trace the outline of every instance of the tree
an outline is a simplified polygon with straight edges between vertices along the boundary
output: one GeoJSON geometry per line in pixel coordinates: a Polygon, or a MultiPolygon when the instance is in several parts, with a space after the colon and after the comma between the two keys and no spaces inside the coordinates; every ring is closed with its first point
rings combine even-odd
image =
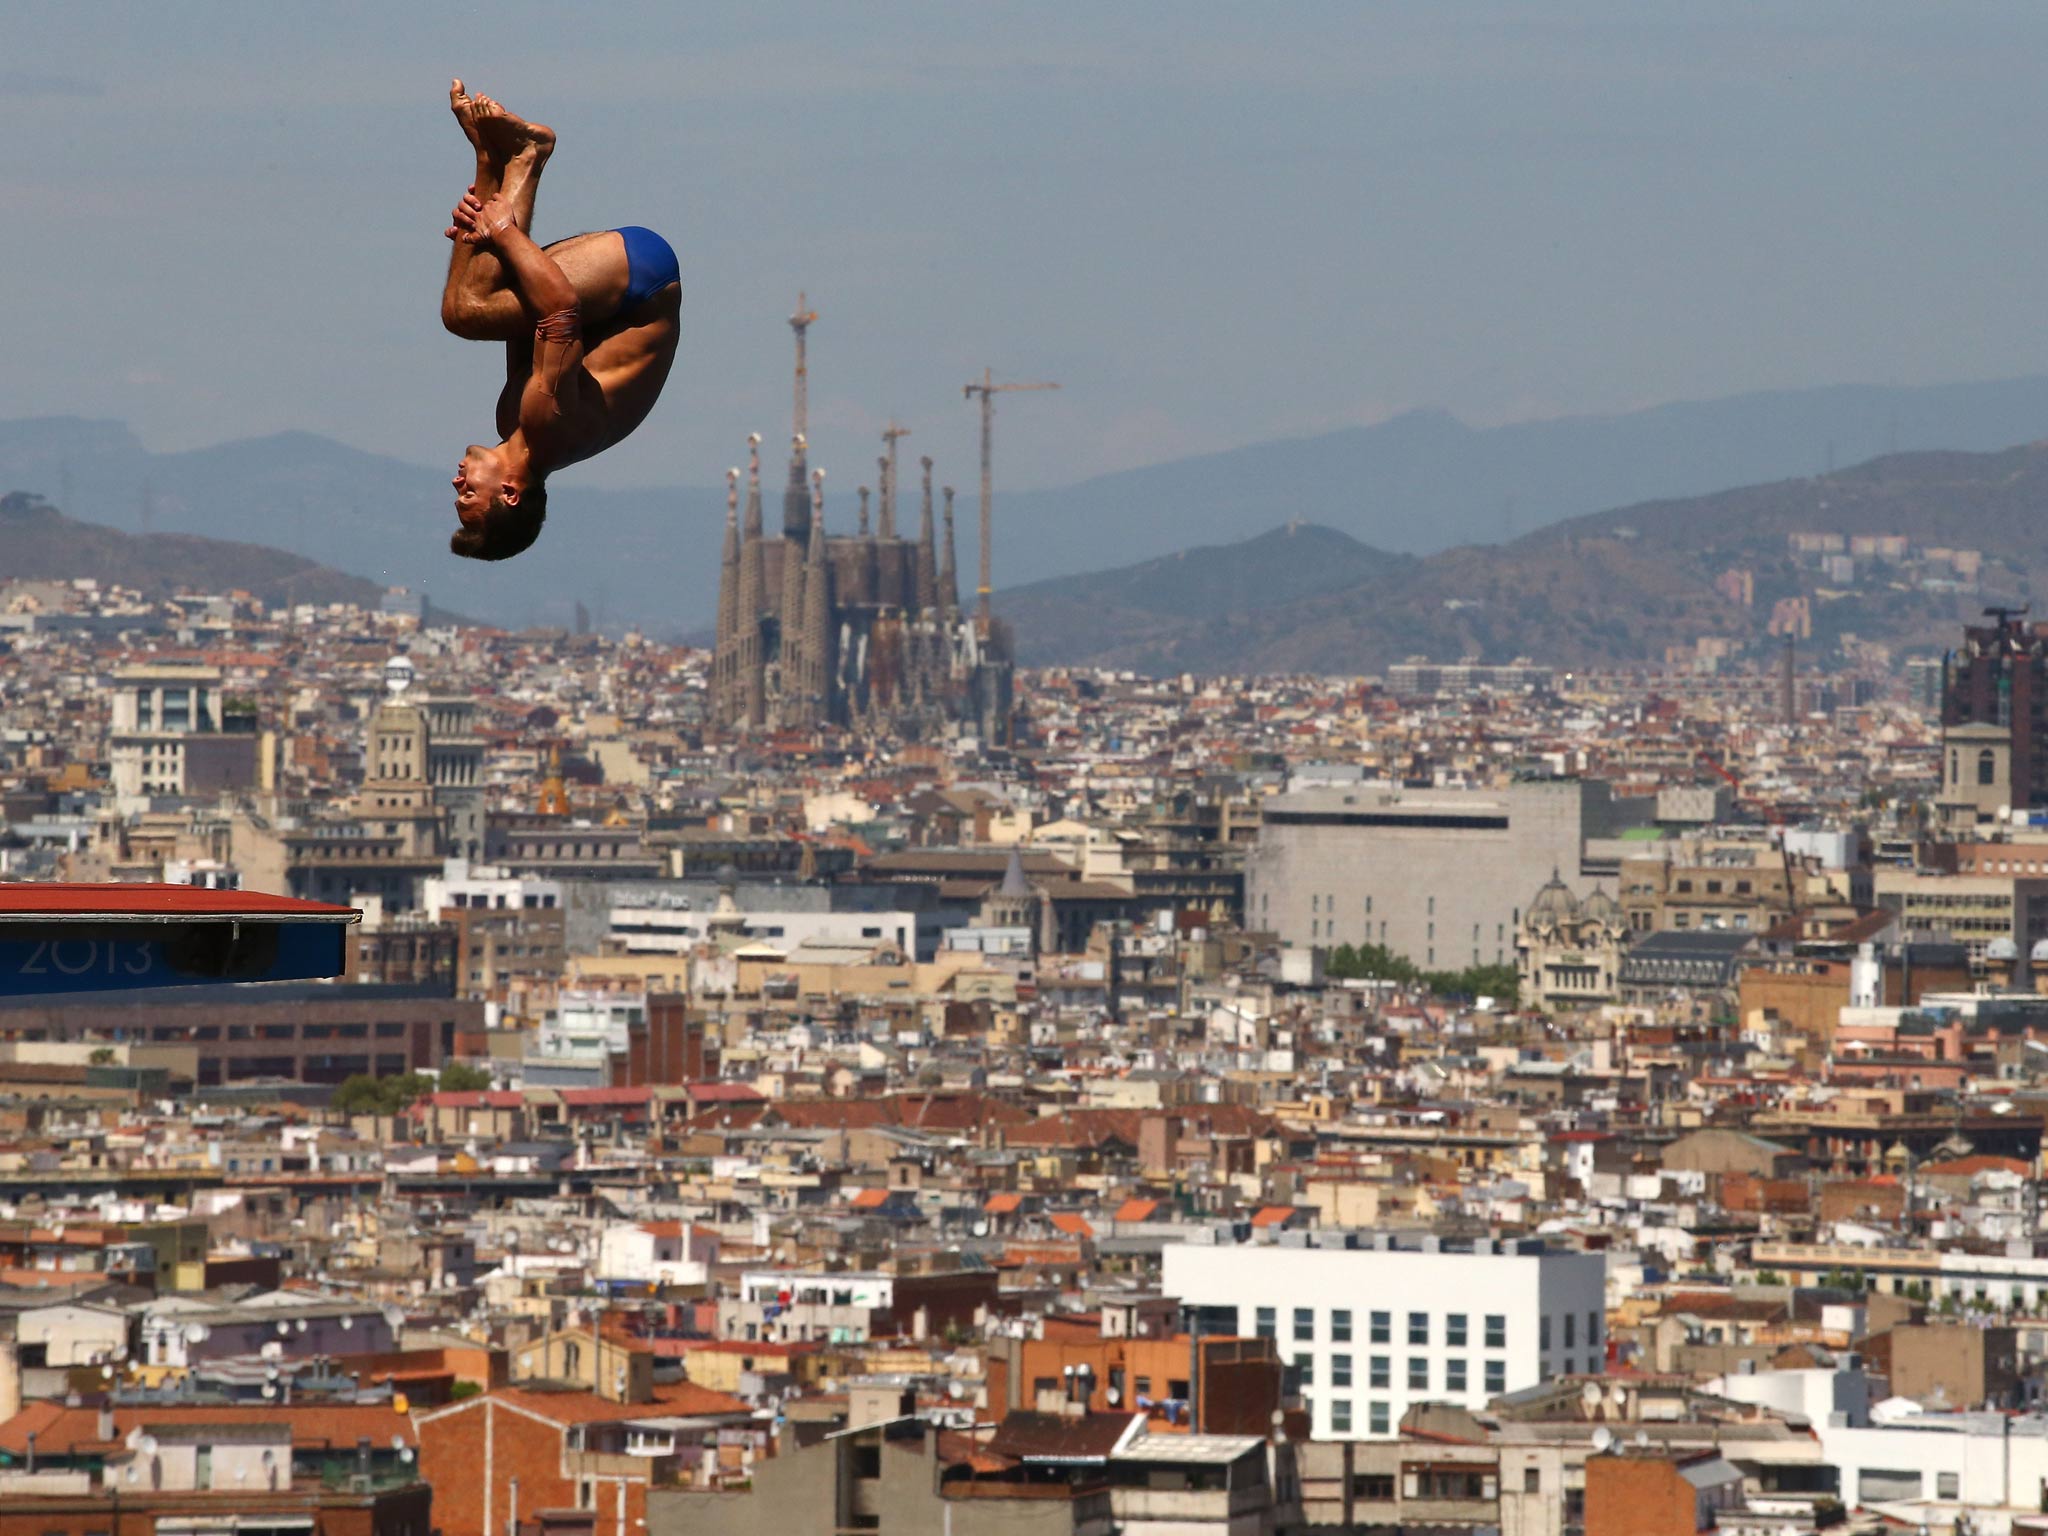
{"type": "Polygon", "coordinates": [[[347,1114],[396,1115],[436,1087],[434,1079],[423,1074],[408,1073],[379,1078],[364,1074],[352,1074],[337,1088],[332,1101],[333,1107],[347,1114]]]}
{"type": "Polygon", "coordinates": [[[443,1064],[439,1072],[439,1090],[452,1092],[485,1091],[492,1087],[493,1079],[489,1070],[457,1062],[443,1064]]]}
{"type": "Polygon", "coordinates": [[[112,1064],[116,1059],[116,1051],[111,1047],[102,1047],[94,1048],[88,1057],[90,1065],[105,1065],[112,1064]]]}

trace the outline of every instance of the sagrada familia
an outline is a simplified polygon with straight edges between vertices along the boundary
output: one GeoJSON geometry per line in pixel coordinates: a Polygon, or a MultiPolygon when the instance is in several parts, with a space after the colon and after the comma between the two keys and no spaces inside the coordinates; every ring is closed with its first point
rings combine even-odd
{"type": "Polygon", "coordinates": [[[986,598],[970,613],[959,603],[952,487],[945,487],[943,543],[935,532],[931,458],[924,457],[919,528],[915,540],[898,535],[896,508],[895,427],[883,435],[891,451],[881,459],[878,516],[870,529],[868,487],[861,487],[857,533],[828,537],[824,526],[823,473],[807,467],[805,329],[814,317],[800,303],[791,323],[797,337],[796,418],[779,535],[765,532],[758,433],[751,438],[743,518],[740,511],[740,470],[731,470],[719,590],[711,704],[719,724],[742,731],[805,730],[831,725],[918,740],[966,729],[988,744],[1007,744],[1012,710],[1012,648],[1007,630],[988,615],[986,598]]]}

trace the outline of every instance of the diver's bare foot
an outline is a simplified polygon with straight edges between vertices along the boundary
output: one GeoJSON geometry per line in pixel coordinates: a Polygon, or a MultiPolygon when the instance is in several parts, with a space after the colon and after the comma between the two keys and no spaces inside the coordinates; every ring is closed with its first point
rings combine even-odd
{"type": "Polygon", "coordinates": [[[451,80],[450,95],[451,109],[464,134],[480,156],[485,153],[485,148],[477,126],[477,102],[468,95],[460,78],[451,80]]]}
{"type": "Polygon", "coordinates": [[[555,147],[556,136],[553,130],[543,125],[527,122],[488,96],[475,97],[477,109],[476,123],[482,149],[500,166],[507,167],[522,159],[528,159],[535,171],[545,164],[555,147]]]}

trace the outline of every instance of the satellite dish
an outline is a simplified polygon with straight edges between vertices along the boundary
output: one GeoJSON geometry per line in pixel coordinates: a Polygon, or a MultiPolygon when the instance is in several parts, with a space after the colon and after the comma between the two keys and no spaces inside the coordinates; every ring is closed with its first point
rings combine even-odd
{"type": "Polygon", "coordinates": [[[409,1464],[413,1462],[415,1455],[414,1451],[409,1447],[403,1449],[399,1452],[399,1456],[402,1463],[409,1464]]]}
{"type": "Polygon", "coordinates": [[[301,1334],[307,1332],[309,1326],[307,1320],[301,1318],[296,1321],[296,1331],[301,1334]]]}
{"type": "Polygon", "coordinates": [[[1591,1447],[1595,1454],[1606,1454],[1614,1444],[1613,1432],[1604,1425],[1595,1429],[1591,1437],[1591,1447]]]}
{"type": "Polygon", "coordinates": [[[159,1442],[153,1435],[145,1434],[138,1440],[136,1447],[137,1451],[144,1456],[154,1456],[159,1448],[159,1442]]]}
{"type": "Polygon", "coordinates": [[[115,1375],[114,1368],[111,1364],[103,1364],[100,1368],[100,1372],[103,1378],[110,1380],[115,1375]]]}
{"type": "Polygon", "coordinates": [[[1111,1407],[1117,1406],[1121,1400],[1121,1393],[1119,1389],[1112,1387],[1106,1391],[1106,1400],[1111,1407]]]}
{"type": "Polygon", "coordinates": [[[203,1342],[208,1334],[205,1325],[197,1323],[187,1325],[182,1331],[186,1343],[195,1344],[203,1342]]]}
{"type": "Polygon", "coordinates": [[[278,1387],[273,1383],[266,1382],[261,1389],[262,1396],[267,1400],[276,1398],[278,1394],[278,1387]]]}
{"type": "Polygon", "coordinates": [[[292,1329],[289,1320],[279,1320],[276,1325],[276,1332],[281,1336],[288,1335],[292,1329]]]}
{"type": "Polygon", "coordinates": [[[352,1317],[344,1315],[339,1321],[340,1328],[344,1331],[351,1330],[353,1321],[352,1317]]]}
{"type": "Polygon", "coordinates": [[[974,1236],[978,1238],[988,1236],[990,1231],[990,1224],[985,1220],[979,1220],[974,1223],[972,1230],[974,1236]]]}
{"type": "Polygon", "coordinates": [[[1580,1396],[1583,1405],[1588,1411],[1596,1410],[1601,1404],[1603,1397],[1603,1391],[1597,1383],[1589,1381],[1582,1387],[1580,1396]]]}
{"type": "Polygon", "coordinates": [[[1650,1440],[1645,1430],[1639,1429],[1635,1436],[1634,1443],[1638,1449],[1648,1449],[1650,1440]]]}
{"type": "Polygon", "coordinates": [[[402,1452],[405,1448],[406,1443],[404,1437],[399,1434],[393,1434],[390,1440],[391,1448],[396,1452],[402,1452]]]}

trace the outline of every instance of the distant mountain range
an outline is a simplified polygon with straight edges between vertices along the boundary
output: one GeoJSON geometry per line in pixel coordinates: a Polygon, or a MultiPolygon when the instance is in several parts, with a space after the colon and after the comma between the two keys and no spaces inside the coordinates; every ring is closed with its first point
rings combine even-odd
{"type": "MultiPolygon", "coordinates": [[[[1037,492],[998,492],[995,571],[998,597],[1028,581],[1151,560],[1184,548],[1238,542],[1289,521],[1321,526],[1376,549],[1417,556],[1525,535],[1563,519],[1613,507],[1820,472],[1896,449],[1992,450],[2048,432],[2048,376],[1999,382],[1911,388],[1851,386],[1755,394],[1612,415],[1474,429],[1439,411],[1414,411],[1381,424],[1190,458],[1037,492]]],[[[423,589],[437,604],[495,622],[568,624],[579,600],[613,628],[632,622],[664,636],[702,629],[713,614],[724,491],[713,485],[606,491],[577,484],[573,470],[552,485],[549,527],[532,556],[488,567],[450,556],[450,473],[352,449],[311,433],[290,433],[175,454],[151,454],[120,422],[40,418],[0,423],[0,490],[35,491],[79,519],[140,533],[176,533],[271,546],[375,582],[423,589]]],[[[963,568],[974,569],[972,466],[943,467],[962,489],[963,568]]],[[[827,522],[849,528],[850,497],[835,492],[827,522]]],[[[771,464],[770,500],[780,496],[780,468],[771,464]]]]}
{"type": "Polygon", "coordinates": [[[1026,664],[1090,664],[1152,672],[1369,672],[1406,658],[1509,660],[1520,654],[1561,666],[1656,661],[1668,647],[1712,635],[1760,645],[1776,601],[1806,596],[1819,643],[1850,634],[1907,649],[1944,647],[1987,603],[2027,603],[2048,567],[2048,443],[1985,454],[1927,453],[1888,456],[1829,475],[1644,504],[1567,520],[1503,545],[1462,547],[1419,558],[1374,550],[1334,529],[1297,523],[1239,543],[1203,547],[1103,573],[1039,582],[1008,593],[1004,605],[1026,664]],[[1941,564],[1898,567],[1865,559],[1836,574],[1794,560],[1790,534],[1904,534],[1917,545],[1977,550],[1986,558],[1976,583],[1951,579],[1941,564]],[[1754,601],[1739,605],[1715,585],[1730,570],[1748,574],[1754,601]]]}
{"type": "Polygon", "coordinates": [[[67,580],[86,576],[156,596],[183,590],[207,592],[247,590],[270,604],[344,602],[375,608],[385,592],[381,585],[318,565],[293,554],[256,545],[177,534],[138,535],[69,518],[29,494],[0,495],[0,579],[67,580]]]}

